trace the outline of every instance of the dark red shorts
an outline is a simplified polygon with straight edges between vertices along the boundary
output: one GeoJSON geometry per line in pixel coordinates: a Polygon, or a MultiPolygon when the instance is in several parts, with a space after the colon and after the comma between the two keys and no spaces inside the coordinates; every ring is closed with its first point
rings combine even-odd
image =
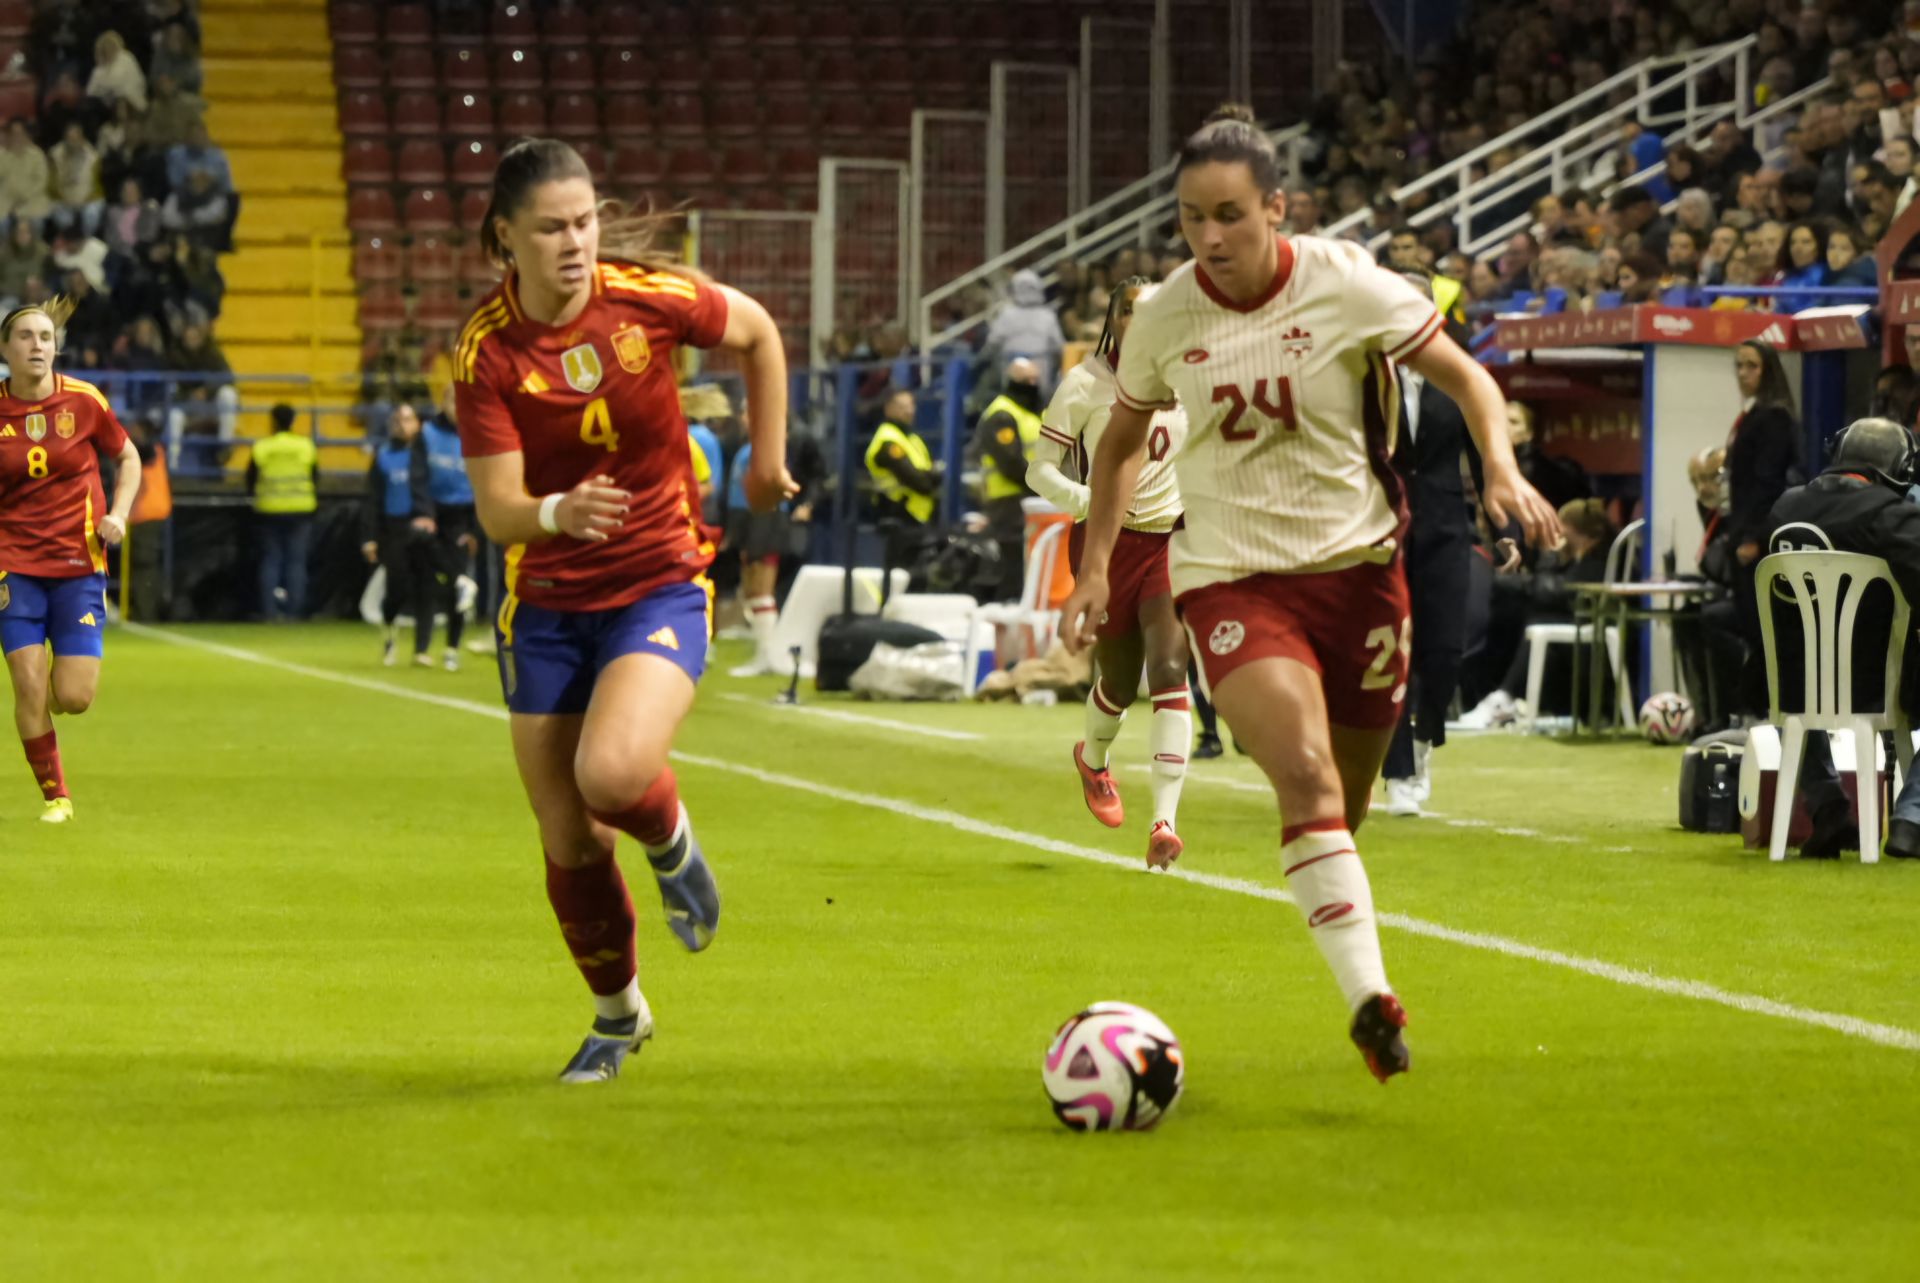
{"type": "Polygon", "coordinates": [[[1331,725],[1359,729],[1389,729],[1399,720],[1407,689],[1411,630],[1409,595],[1399,557],[1387,565],[1364,563],[1336,571],[1306,574],[1260,574],[1183,593],[1176,602],[1209,693],[1242,665],[1265,658],[1287,658],[1306,664],[1320,674],[1331,725]]]}
{"type": "MultiPolygon", "coordinates": [[[[1171,592],[1168,565],[1170,532],[1145,532],[1122,529],[1109,561],[1109,597],[1107,608],[1095,632],[1101,639],[1128,636],[1140,628],[1139,611],[1143,603],[1171,592]]],[[[1085,524],[1075,523],[1069,537],[1070,566],[1077,578],[1085,542],[1085,524]]]]}

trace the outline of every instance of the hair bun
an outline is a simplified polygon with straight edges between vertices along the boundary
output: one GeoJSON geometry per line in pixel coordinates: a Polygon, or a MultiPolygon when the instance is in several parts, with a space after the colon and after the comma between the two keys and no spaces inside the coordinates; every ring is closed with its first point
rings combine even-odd
{"type": "Polygon", "coordinates": [[[1242,103],[1225,103],[1214,109],[1206,118],[1202,125],[1209,125],[1222,121],[1232,121],[1252,125],[1257,123],[1253,110],[1249,105],[1242,103]]]}

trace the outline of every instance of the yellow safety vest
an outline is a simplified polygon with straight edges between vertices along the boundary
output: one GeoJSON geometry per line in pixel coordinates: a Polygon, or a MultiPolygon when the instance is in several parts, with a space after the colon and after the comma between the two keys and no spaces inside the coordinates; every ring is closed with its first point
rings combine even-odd
{"type": "MultiPolygon", "coordinates": [[[[1018,429],[1023,456],[1030,458],[1040,436],[1041,420],[1039,415],[1025,408],[1005,395],[1001,395],[988,405],[982,416],[982,422],[1003,410],[1012,416],[1018,429]]],[[[1020,475],[1009,477],[1002,474],[992,456],[986,454],[982,459],[985,498],[991,500],[1023,496],[1028,493],[1024,477],[1024,468],[1020,475]]]]}
{"type": "Polygon", "coordinates": [[[261,514],[297,514],[314,512],[318,504],[312,475],[318,453],[312,439],[292,432],[278,432],[257,441],[252,446],[252,460],[258,475],[254,509],[261,514]]]}
{"type": "Polygon", "coordinates": [[[865,465],[879,495],[904,508],[913,521],[924,524],[931,519],[937,504],[937,495],[914,492],[880,462],[883,452],[891,450],[904,452],[908,462],[922,471],[932,472],[933,464],[929,448],[922,438],[889,421],[883,421],[876,431],[865,453],[865,465]]]}

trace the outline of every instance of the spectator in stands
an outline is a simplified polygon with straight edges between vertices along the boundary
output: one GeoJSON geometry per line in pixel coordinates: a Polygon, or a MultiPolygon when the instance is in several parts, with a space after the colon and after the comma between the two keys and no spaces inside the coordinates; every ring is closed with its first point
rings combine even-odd
{"type": "Polygon", "coordinates": [[[49,195],[51,170],[47,155],[33,142],[26,120],[16,117],[7,124],[5,148],[0,148],[0,213],[38,221],[46,218],[52,207],[49,195]]]}
{"type": "Polygon", "coordinates": [[[137,60],[129,50],[119,33],[109,30],[99,36],[94,45],[95,64],[86,86],[87,97],[100,103],[105,110],[110,110],[123,101],[136,112],[144,112],[148,105],[147,79],[137,60]]]}
{"type": "Polygon", "coordinates": [[[1654,301],[1664,272],[1663,264],[1650,253],[1641,252],[1623,257],[1615,281],[1625,306],[1654,301]]]}
{"type": "Polygon", "coordinates": [[[161,209],[162,228],[186,239],[191,244],[211,250],[222,248],[231,210],[228,198],[213,186],[211,175],[205,170],[193,170],[185,188],[173,191],[161,209]]]}
{"type": "MultiPolygon", "coordinates": [[[[187,289],[186,312],[195,323],[207,326],[220,315],[223,306],[225,283],[218,266],[218,257],[213,251],[187,242],[178,255],[181,273],[187,289]]],[[[450,374],[441,390],[451,386],[450,374]]]]}
{"type": "Polygon", "coordinates": [[[1814,297],[1798,291],[1824,284],[1827,268],[1822,254],[1827,232],[1824,223],[1802,221],[1794,224],[1788,232],[1779,263],[1780,285],[1794,293],[1784,292],[1776,298],[1776,307],[1783,311],[1794,312],[1815,305],[1814,297]]]}
{"type": "Polygon", "coordinates": [[[1427,270],[1426,256],[1418,235],[1411,226],[1402,225],[1394,230],[1388,242],[1385,257],[1385,265],[1395,271],[1405,273],[1409,272],[1424,275],[1427,270]]]}
{"type": "Polygon", "coordinates": [[[1825,285],[1836,287],[1872,288],[1878,285],[1876,264],[1870,254],[1870,243],[1860,230],[1846,225],[1835,225],[1828,230],[1824,251],[1827,270],[1825,285]]]}
{"type": "Polygon", "coordinates": [[[28,278],[45,276],[51,268],[47,245],[41,238],[33,221],[26,217],[15,217],[12,222],[6,243],[0,247],[0,299],[9,311],[25,301],[28,278]]]}
{"type": "Polygon", "coordinates": [[[30,64],[45,71],[69,67],[77,69],[85,63],[91,22],[77,0],[51,0],[36,6],[29,33],[30,64]]]}
{"type": "Polygon", "coordinates": [[[1675,287],[1681,274],[1697,280],[1700,269],[1700,262],[1704,247],[1697,232],[1687,226],[1675,226],[1669,234],[1665,270],[1661,275],[1659,289],[1663,291],[1675,287]]]}
{"type": "Polygon", "coordinates": [[[1662,215],[1652,193],[1646,187],[1630,186],[1618,189],[1609,200],[1613,234],[1621,238],[1636,237],[1635,248],[1658,260],[1664,259],[1670,224],[1662,215]]]}
{"type": "Polygon", "coordinates": [[[1737,181],[1733,206],[1728,217],[1737,217],[1743,226],[1749,228],[1774,216],[1777,207],[1779,175],[1777,171],[1764,170],[1741,176],[1737,181]]]}
{"type": "Polygon", "coordinates": [[[1703,246],[1716,221],[1715,205],[1712,197],[1703,188],[1691,187],[1682,191],[1677,199],[1674,223],[1676,227],[1684,227],[1695,233],[1697,239],[1703,246]]]}
{"type": "Polygon", "coordinates": [[[223,447],[233,440],[238,403],[231,365],[205,327],[192,323],[185,325],[169,355],[169,369],[184,377],[175,384],[175,406],[169,414],[169,437],[175,440],[186,434],[215,434],[223,447]]]}
{"type": "Polygon", "coordinates": [[[125,258],[137,258],[144,248],[161,235],[160,209],[157,203],[145,197],[138,179],[129,177],[120,184],[118,200],[106,208],[99,230],[112,255],[125,258]]]}
{"type": "Polygon", "coordinates": [[[1867,166],[1861,185],[1861,191],[1866,207],[1860,221],[1860,229],[1864,235],[1866,244],[1876,244],[1890,227],[1898,206],[1898,198],[1903,185],[1884,164],[1876,162],[1867,166]]]}
{"type": "Polygon", "coordinates": [[[1010,300],[993,316],[981,354],[982,368],[992,370],[1011,357],[1028,357],[1056,368],[1065,341],[1058,317],[1046,303],[1044,287],[1038,272],[1023,269],[1012,277],[1010,300]]]}
{"type": "Polygon", "coordinates": [[[1317,234],[1321,229],[1320,204],[1312,188],[1302,185],[1289,191],[1287,202],[1287,234],[1293,236],[1317,234]]]}
{"type": "Polygon", "coordinates": [[[202,91],[203,79],[200,55],[184,23],[171,23],[161,29],[153,51],[150,70],[156,88],[163,75],[185,92],[196,95],[202,91]]]}
{"type": "Polygon", "coordinates": [[[86,369],[104,369],[119,331],[119,321],[106,294],[96,291],[88,275],[77,267],[66,271],[61,282],[61,290],[73,304],[73,310],[64,327],[64,349],[72,363],[86,369]]]}
{"type": "Polygon", "coordinates": [[[104,291],[107,287],[105,266],[109,251],[104,242],[95,236],[89,235],[76,218],[63,214],[50,220],[50,256],[55,267],[63,271],[78,271],[84,274],[95,291],[104,291]]]}
{"type": "Polygon", "coordinates": [[[61,141],[49,153],[54,195],[61,206],[80,219],[84,227],[90,231],[97,227],[103,210],[102,194],[99,178],[99,158],[78,122],[68,123],[61,141]]]}
{"type": "Polygon", "coordinates": [[[1726,282],[1728,264],[1743,257],[1743,235],[1738,227],[1728,222],[1723,222],[1713,229],[1699,259],[1699,277],[1701,285],[1718,285],[1726,282]]]}
{"type": "Polygon", "coordinates": [[[155,75],[153,82],[152,101],[145,118],[145,138],[150,146],[165,151],[188,142],[198,129],[201,137],[205,138],[204,119],[206,103],[199,95],[182,91],[169,76],[155,75]]]}
{"type": "Polygon", "coordinates": [[[1740,180],[1763,169],[1762,157],[1739,127],[1731,120],[1722,120],[1712,130],[1703,157],[1702,183],[1713,195],[1717,203],[1723,207],[1734,204],[1740,180]]]}
{"type": "MultiPolygon", "coordinates": [[[[140,315],[134,320],[114,362],[117,369],[136,376],[154,376],[167,372],[170,368],[160,325],[151,315],[140,315]]],[[[131,416],[138,418],[163,405],[167,396],[165,381],[154,377],[137,377],[128,381],[123,399],[131,416]]]]}

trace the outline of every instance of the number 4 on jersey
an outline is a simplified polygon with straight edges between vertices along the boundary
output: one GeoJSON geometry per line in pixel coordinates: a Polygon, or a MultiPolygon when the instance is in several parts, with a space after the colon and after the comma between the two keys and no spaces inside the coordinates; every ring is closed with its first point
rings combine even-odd
{"type": "Polygon", "coordinates": [[[1220,427],[1221,438],[1231,441],[1251,441],[1257,436],[1258,422],[1240,425],[1249,406],[1272,422],[1280,424],[1288,431],[1297,431],[1298,427],[1290,379],[1284,375],[1274,379],[1261,378],[1255,384],[1251,399],[1237,384],[1215,385],[1211,400],[1216,404],[1227,402],[1230,408],[1220,427]]]}
{"type": "Polygon", "coordinates": [[[618,435],[612,427],[610,413],[605,398],[596,398],[587,405],[583,414],[580,432],[581,440],[590,445],[601,445],[609,453],[617,452],[619,445],[618,435]]]}

